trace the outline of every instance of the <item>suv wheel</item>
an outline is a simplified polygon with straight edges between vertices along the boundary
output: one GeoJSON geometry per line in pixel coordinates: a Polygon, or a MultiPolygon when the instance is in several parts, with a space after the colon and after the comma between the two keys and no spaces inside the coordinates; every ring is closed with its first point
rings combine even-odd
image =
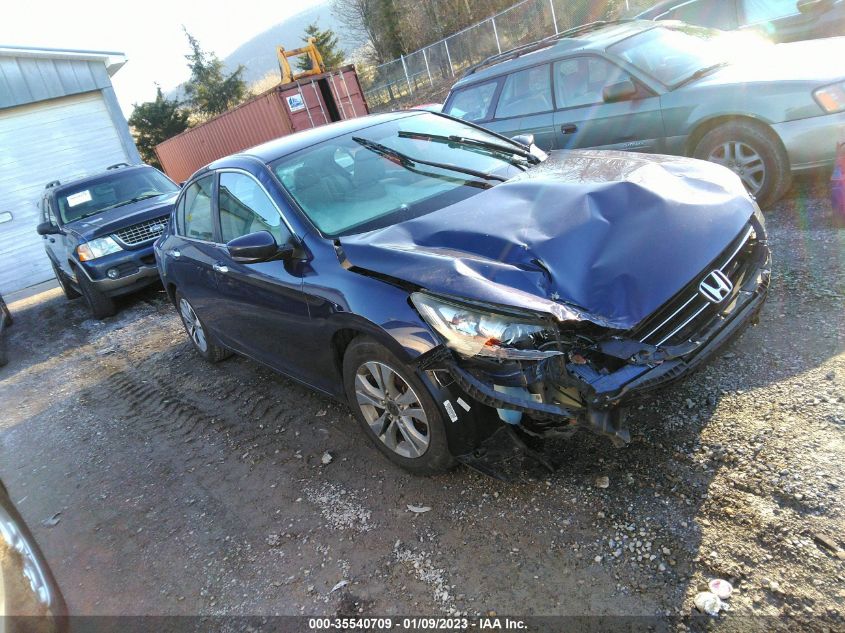
{"type": "Polygon", "coordinates": [[[112,316],[116,313],[116,306],[112,298],[106,295],[96,288],[93,282],[91,282],[83,272],[77,270],[77,279],[80,290],[94,318],[99,319],[103,319],[112,316]]]}
{"type": "Polygon", "coordinates": [[[705,135],[695,148],[694,157],[717,163],[729,168],[739,176],[749,193],[755,196],[761,208],[768,207],[784,195],[791,185],[791,172],[788,158],[784,150],[768,130],[761,125],[750,122],[731,122],[720,125],[705,135]]]}
{"type": "Polygon", "coordinates": [[[66,298],[70,300],[78,298],[81,294],[71,285],[70,281],[57,265],[51,259],[51,263],[55,277],[61,288],[66,298]]]}
{"type": "Polygon", "coordinates": [[[375,445],[390,461],[415,474],[426,475],[445,472],[456,463],[448,449],[444,421],[439,409],[426,386],[416,371],[408,367],[387,349],[369,337],[358,337],[350,344],[343,358],[344,387],[349,404],[365,433],[375,445]]]}
{"type": "Polygon", "coordinates": [[[215,363],[231,356],[232,352],[225,348],[214,343],[210,337],[205,326],[196,314],[193,308],[186,298],[176,291],[175,302],[186,331],[196,352],[209,362],[215,363]]]}

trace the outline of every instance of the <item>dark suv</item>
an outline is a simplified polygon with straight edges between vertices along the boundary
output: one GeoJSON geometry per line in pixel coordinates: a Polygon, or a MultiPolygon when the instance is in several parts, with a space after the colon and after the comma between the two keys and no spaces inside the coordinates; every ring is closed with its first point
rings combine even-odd
{"type": "Polygon", "coordinates": [[[132,292],[159,280],[152,244],[165,228],[179,187],[157,169],[147,165],[131,166],[122,163],[109,167],[105,172],[67,183],[51,182],[46,185],[40,206],[42,215],[36,231],[42,236],[57,279],[68,300],[83,295],[95,319],[115,314],[114,297],[132,292]]]}

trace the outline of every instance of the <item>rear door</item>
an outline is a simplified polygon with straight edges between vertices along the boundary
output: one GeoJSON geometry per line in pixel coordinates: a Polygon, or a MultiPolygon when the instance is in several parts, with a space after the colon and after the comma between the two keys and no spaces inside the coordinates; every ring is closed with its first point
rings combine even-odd
{"type": "MultiPolygon", "coordinates": [[[[283,372],[299,377],[301,338],[309,318],[307,305],[303,293],[302,261],[271,261],[248,264],[233,261],[224,245],[214,266],[219,297],[213,318],[216,330],[224,343],[283,372]]],[[[224,244],[238,237],[260,231],[271,232],[279,246],[292,241],[292,232],[282,214],[261,183],[248,172],[236,170],[220,170],[218,185],[218,209],[221,240],[224,244]]]]}
{"type": "Polygon", "coordinates": [[[551,64],[541,64],[512,73],[505,78],[494,110],[491,122],[485,126],[503,135],[510,137],[530,133],[534,135],[536,145],[545,150],[555,149],[556,139],[554,124],[554,100],[551,82],[551,64]]]}
{"type": "Polygon", "coordinates": [[[553,114],[557,149],[598,148],[659,153],[663,150],[665,135],[659,97],[615,63],[596,55],[585,55],[560,60],[552,64],[555,98],[558,110],[553,114]],[[626,80],[633,81],[638,90],[637,96],[629,100],[606,104],[603,99],[603,87],[626,80]]]}
{"type": "Polygon", "coordinates": [[[220,259],[222,248],[218,242],[213,210],[214,186],[215,174],[207,174],[189,184],[177,203],[176,215],[177,231],[180,237],[167,252],[171,259],[172,265],[170,274],[180,293],[184,295],[202,321],[214,331],[213,318],[215,310],[217,289],[213,266],[220,259]]]}

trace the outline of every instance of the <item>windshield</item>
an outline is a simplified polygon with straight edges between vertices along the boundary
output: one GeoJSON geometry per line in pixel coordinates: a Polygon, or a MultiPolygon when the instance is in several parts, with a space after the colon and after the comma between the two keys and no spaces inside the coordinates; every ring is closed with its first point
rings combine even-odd
{"type": "Polygon", "coordinates": [[[438,115],[426,113],[408,116],[353,132],[315,145],[272,163],[271,168],[312,222],[324,235],[335,236],[370,230],[437,210],[472,196],[505,179],[509,174],[530,167],[530,161],[495,148],[509,145],[515,153],[525,151],[499,137],[438,115]],[[448,142],[450,136],[461,137],[460,142],[448,142]]]}
{"type": "Polygon", "coordinates": [[[126,205],[144,199],[178,192],[178,187],[159,171],[151,167],[140,169],[123,170],[117,169],[102,176],[64,189],[57,196],[58,209],[64,224],[97,214],[108,209],[126,205]]]}
{"type": "Polygon", "coordinates": [[[728,61],[732,49],[721,31],[700,27],[686,25],[672,28],[662,27],[651,29],[626,39],[610,47],[608,51],[618,56],[670,87],[677,86],[690,78],[699,71],[715,67],[728,61]]]}

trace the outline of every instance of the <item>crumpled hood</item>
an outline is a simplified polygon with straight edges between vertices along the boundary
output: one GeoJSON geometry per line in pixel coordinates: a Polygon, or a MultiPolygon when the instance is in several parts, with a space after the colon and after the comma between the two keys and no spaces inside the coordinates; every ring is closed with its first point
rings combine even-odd
{"type": "Polygon", "coordinates": [[[736,176],[725,168],[701,161],[675,157],[600,151],[553,152],[547,161],[518,176],[452,206],[381,229],[340,239],[350,265],[406,281],[435,293],[549,313],[561,320],[586,319],[611,328],[629,329],[647,317],[704,271],[741,231],[756,208],[736,176]]]}
{"type": "Polygon", "coordinates": [[[72,230],[82,238],[89,240],[111,234],[120,229],[170,214],[177,196],[178,192],[171,195],[164,195],[117,207],[89,217],[66,224],[65,227],[72,230]]]}

